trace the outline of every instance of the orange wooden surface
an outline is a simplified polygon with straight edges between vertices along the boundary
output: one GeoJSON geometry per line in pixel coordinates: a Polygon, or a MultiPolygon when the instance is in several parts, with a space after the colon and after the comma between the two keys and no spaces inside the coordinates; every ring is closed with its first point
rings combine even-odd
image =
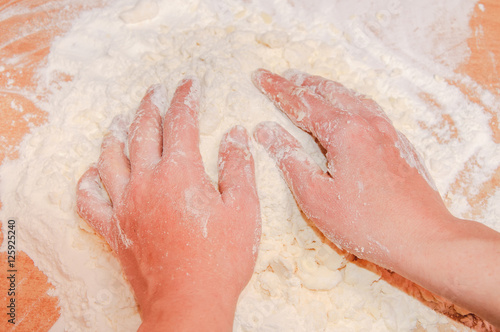
{"type": "MultiPolygon", "coordinates": [[[[468,61],[457,70],[469,76],[482,87],[487,89],[497,96],[500,96],[500,19],[500,2],[494,0],[480,1],[484,6],[484,12],[478,4],[470,21],[470,26],[473,31],[473,35],[468,41],[468,45],[471,51],[471,55],[468,61]]],[[[500,167],[498,167],[490,177],[482,183],[477,194],[468,196],[468,202],[472,208],[467,217],[474,219],[482,213],[486,207],[483,203],[488,198],[500,187],[500,167]]],[[[499,119],[500,113],[498,107],[492,109],[480,101],[477,90],[460,82],[454,82],[471,101],[483,107],[485,111],[490,117],[489,122],[494,142],[500,145],[500,126],[499,119]]],[[[468,171],[477,161],[471,158],[464,167],[453,188],[452,193],[456,192],[471,193],[474,185],[466,175],[468,171]]]]}
{"type": "MultiPolygon", "coordinates": [[[[36,101],[45,97],[35,93],[36,82],[34,78],[34,70],[43,64],[50,50],[50,45],[53,38],[67,30],[71,21],[83,7],[84,1],[71,2],[62,0],[11,0],[0,3],[0,15],[12,10],[12,15],[0,21],[0,65],[3,69],[0,73],[0,164],[4,158],[16,158],[18,146],[24,136],[30,129],[30,125],[38,126],[46,122],[46,114],[37,108],[36,101]],[[26,14],[17,14],[14,9],[23,7],[30,9],[26,14]]],[[[474,32],[468,42],[471,52],[471,58],[459,68],[458,72],[468,75],[476,82],[496,95],[500,95],[499,65],[497,61],[500,57],[499,37],[500,33],[500,4],[493,0],[484,0],[484,12],[477,5],[470,24],[474,32]]],[[[56,299],[46,293],[52,287],[26,254],[18,252],[18,297],[23,300],[17,311],[17,331],[47,331],[57,320],[60,314],[56,299]]],[[[484,200],[494,193],[500,184],[500,168],[481,185],[480,193],[468,198],[468,203],[473,207],[469,214],[472,219],[484,210],[484,200]]],[[[460,82],[451,82],[456,85],[474,102],[483,106],[490,117],[489,123],[496,143],[500,144],[500,135],[498,110],[488,108],[480,102],[476,88],[460,82]]],[[[445,311],[444,302],[405,281],[386,275],[387,280],[393,279],[393,284],[407,291],[417,298],[429,302],[437,311],[445,311]]],[[[475,161],[471,159],[466,165],[452,188],[452,193],[467,192],[472,185],[466,176],[475,161]]],[[[6,253],[2,252],[0,256],[0,303],[3,308],[6,300],[6,253]]],[[[454,126],[452,119],[443,114],[440,126],[444,126],[453,136],[454,126]]],[[[430,95],[422,95],[421,98],[431,107],[439,107],[430,95]]],[[[0,321],[0,331],[6,331],[11,328],[3,317],[0,321]]],[[[93,1],[92,6],[98,5],[98,1],[93,1]]],[[[476,322],[467,325],[481,324],[476,322]]]]}
{"type": "MultiPolygon", "coordinates": [[[[90,1],[84,5],[85,1],[39,0],[11,0],[0,3],[0,14],[13,13],[6,18],[2,16],[0,23],[0,65],[2,69],[0,75],[0,163],[6,158],[12,159],[18,157],[18,146],[25,134],[29,132],[31,126],[38,126],[46,122],[46,114],[36,106],[36,101],[44,97],[35,94],[36,82],[34,75],[36,68],[43,65],[49,52],[52,40],[71,26],[71,21],[80,10],[90,5],[90,1]]],[[[48,283],[47,278],[24,252],[18,250],[16,260],[16,323],[13,327],[5,317],[8,283],[7,274],[7,252],[0,252],[0,304],[3,309],[0,321],[0,331],[48,331],[60,317],[57,297],[49,296],[48,292],[53,286],[48,283]]],[[[98,3],[92,0],[94,6],[98,3]]]]}

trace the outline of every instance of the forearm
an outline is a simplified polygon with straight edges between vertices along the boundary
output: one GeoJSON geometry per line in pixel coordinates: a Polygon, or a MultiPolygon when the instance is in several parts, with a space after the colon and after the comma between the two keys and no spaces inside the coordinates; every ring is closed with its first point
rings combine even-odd
{"type": "Polygon", "coordinates": [[[396,271],[407,278],[465,308],[477,314],[494,325],[500,328],[500,234],[482,224],[472,221],[451,218],[445,221],[445,226],[439,228],[439,232],[426,232],[426,229],[421,229],[423,233],[415,237],[415,242],[408,246],[407,255],[401,259],[401,263],[397,267],[396,271]]]}

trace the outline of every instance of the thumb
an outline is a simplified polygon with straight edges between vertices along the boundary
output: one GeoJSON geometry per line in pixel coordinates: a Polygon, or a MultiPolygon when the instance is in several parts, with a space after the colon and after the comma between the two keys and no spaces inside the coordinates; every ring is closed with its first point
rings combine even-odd
{"type": "Polygon", "coordinates": [[[105,197],[106,193],[101,183],[98,171],[95,166],[91,166],[80,179],[77,188],[77,209],[80,216],[87,221],[92,228],[103,237],[114,251],[117,249],[116,234],[113,221],[112,222],[113,210],[109,198],[105,197]]]}
{"type": "Polygon", "coordinates": [[[321,169],[303,149],[298,141],[282,127],[276,123],[272,122],[262,122],[256,128],[254,134],[255,138],[266,150],[276,163],[302,211],[313,221],[320,230],[328,236],[331,225],[327,224],[329,218],[324,217],[333,212],[328,210],[335,207],[335,203],[329,201],[335,192],[334,179],[324,173],[321,169]]]}

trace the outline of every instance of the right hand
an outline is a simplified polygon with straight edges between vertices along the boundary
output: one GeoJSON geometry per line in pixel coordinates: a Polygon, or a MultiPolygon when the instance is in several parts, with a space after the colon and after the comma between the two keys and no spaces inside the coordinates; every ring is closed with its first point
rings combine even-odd
{"type": "Polygon", "coordinates": [[[163,118],[159,114],[166,105],[166,93],[160,85],[152,87],[141,102],[129,130],[121,117],[114,121],[110,134],[104,139],[98,164],[89,168],[80,180],[77,191],[78,212],[107,242],[115,252],[133,289],[143,320],[140,331],[194,331],[231,331],[238,297],[252,276],[260,240],[261,221],[258,197],[254,176],[254,165],[246,130],[242,127],[234,127],[223,136],[220,146],[218,168],[218,188],[215,188],[205,172],[199,147],[198,109],[201,89],[197,79],[184,79],[179,85],[163,118]],[[124,153],[127,138],[130,158],[124,153]]]}
{"type": "Polygon", "coordinates": [[[291,73],[289,80],[264,70],[257,70],[253,76],[254,84],[267,96],[299,127],[313,135],[326,151],[328,163],[328,173],[323,172],[304,151],[299,142],[278,124],[271,122],[260,123],[253,134],[275,160],[303,212],[332,242],[361,258],[367,259],[387,268],[395,269],[404,256],[418,249],[419,237],[435,234],[449,221],[454,219],[446,208],[439,194],[432,186],[432,182],[413,147],[405,137],[395,129],[380,107],[375,102],[348,89],[338,83],[316,76],[300,73],[291,73]]]}

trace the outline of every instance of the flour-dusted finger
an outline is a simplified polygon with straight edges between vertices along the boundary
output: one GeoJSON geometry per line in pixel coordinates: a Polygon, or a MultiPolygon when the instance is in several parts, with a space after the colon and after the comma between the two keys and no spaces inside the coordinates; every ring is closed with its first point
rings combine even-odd
{"type": "Polygon", "coordinates": [[[304,130],[314,134],[314,122],[325,122],[330,114],[330,105],[321,97],[313,93],[304,87],[298,86],[278,75],[263,69],[259,69],[253,73],[252,78],[255,85],[270,99],[274,102],[276,106],[282,111],[299,127],[304,130]]]}
{"type": "Polygon", "coordinates": [[[225,203],[232,206],[246,207],[259,214],[259,202],[256,187],[254,161],[250,150],[248,134],[242,126],[235,126],[224,135],[221,141],[219,152],[218,166],[219,176],[219,190],[225,203]]]}
{"type": "Polygon", "coordinates": [[[327,100],[334,107],[349,113],[358,115],[364,118],[368,123],[387,135],[391,136],[393,140],[397,140],[397,133],[391,121],[380,106],[373,100],[367,97],[347,88],[340,83],[326,79],[320,76],[310,75],[306,73],[295,70],[289,70],[283,74],[289,80],[296,85],[306,87],[312,92],[321,96],[327,100]]]}
{"type": "Polygon", "coordinates": [[[291,69],[285,72],[283,76],[295,85],[306,87],[310,89],[313,92],[320,95],[333,105],[341,109],[345,109],[356,112],[362,107],[358,94],[354,91],[347,88],[340,83],[329,80],[322,77],[291,69]]]}
{"type": "Polygon", "coordinates": [[[300,207],[308,217],[314,220],[318,211],[323,211],[325,207],[325,198],[332,195],[334,190],[334,180],[328,175],[323,172],[320,168],[304,150],[299,142],[281,126],[273,122],[262,122],[255,128],[254,135],[256,139],[266,150],[275,161],[282,173],[284,178],[294,195],[300,207]]]}
{"type": "Polygon", "coordinates": [[[127,134],[127,124],[123,116],[118,116],[113,119],[109,133],[104,139],[101,148],[101,154],[97,166],[101,180],[108,193],[111,200],[112,204],[117,204],[121,199],[121,197],[130,178],[130,163],[124,151],[127,134]]]}
{"type": "Polygon", "coordinates": [[[309,132],[318,139],[325,149],[328,149],[337,130],[352,117],[352,113],[339,109],[331,105],[326,99],[304,87],[296,85],[282,77],[265,70],[261,69],[254,72],[252,77],[255,85],[269,98],[274,102],[277,107],[281,110],[299,127],[304,130],[309,132]]]}
{"type": "Polygon", "coordinates": [[[160,110],[164,109],[166,105],[166,94],[165,89],[162,85],[158,84],[150,88],[141,102],[134,119],[130,127],[128,139],[129,147],[129,152],[132,174],[136,174],[140,173],[146,169],[153,167],[161,158],[162,144],[162,125],[161,121],[160,110]]]}
{"type": "Polygon", "coordinates": [[[232,226],[239,231],[231,236],[241,237],[240,243],[248,242],[252,246],[243,246],[242,250],[250,250],[254,260],[256,259],[261,236],[261,216],[259,199],[256,186],[254,162],[250,149],[250,141],[246,130],[241,126],[235,126],[225,133],[220,143],[218,165],[219,189],[223,201],[225,205],[235,212],[238,217],[234,222],[239,224],[232,226]]]}
{"type": "Polygon", "coordinates": [[[177,159],[179,158],[187,160],[198,165],[202,164],[201,155],[199,149],[199,137],[198,110],[201,92],[201,87],[198,79],[194,77],[186,78],[180,82],[176,90],[168,110],[165,115],[164,122],[163,145],[163,151],[164,157],[177,159]]]}
{"type": "Polygon", "coordinates": [[[284,73],[284,77],[286,78],[296,85],[306,87],[315,93],[323,97],[334,106],[343,110],[361,115],[367,119],[371,119],[375,116],[383,118],[390,122],[390,120],[380,106],[374,101],[346,87],[340,83],[332,81],[317,75],[313,75],[295,70],[289,70],[284,73]]]}
{"type": "Polygon", "coordinates": [[[101,183],[98,170],[95,166],[91,166],[83,175],[80,179],[77,186],[77,210],[80,216],[88,222],[90,226],[106,240],[114,251],[117,247],[115,229],[114,225],[112,221],[113,215],[113,209],[110,201],[101,183]]]}

